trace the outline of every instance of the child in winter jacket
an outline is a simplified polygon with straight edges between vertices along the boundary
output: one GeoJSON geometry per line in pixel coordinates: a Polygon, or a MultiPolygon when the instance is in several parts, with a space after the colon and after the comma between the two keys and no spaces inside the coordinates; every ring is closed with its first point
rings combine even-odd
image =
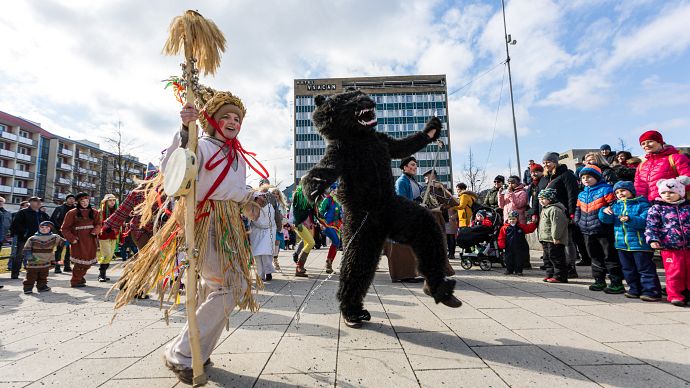
{"type": "Polygon", "coordinates": [[[614,246],[614,235],[612,227],[600,221],[599,216],[600,209],[609,206],[616,200],[611,186],[603,180],[601,170],[593,165],[586,165],[579,173],[584,189],[578,196],[574,220],[584,236],[587,252],[591,259],[592,276],[595,282],[588,288],[592,291],[603,291],[610,294],[621,294],[626,292],[622,282],[623,274],[618,256],[614,246]],[[605,280],[607,272],[611,283],[607,288],[605,280]]]}
{"type": "Polygon", "coordinates": [[[684,306],[687,301],[683,294],[690,286],[690,201],[685,199],[686,185],[690,184],[690,179],[686,175],[673,179],[660,180],[656,183],[660,197],[654,202],[648,213],[645,234],[647,241],[653,249],[661,249],[661,255],[666,274],[666,289],[669,301],[675,306],[684,306]]]}
{"type": "Polygon", "coordinates": [[[508,186],[506,189],[499,193],[498,198],[499,207],[503,209],[503,214],[504,220],[507,220],[511,213],[515,210],[518,214],[520,224],[526,224],[525,214],[528,206],[528,194],[525,189],[524,185],[520,182],[520,178],[516,176],[510,176],[508,179],[508,186]]]}
{"type": "Polygon", "coordinates": [[[529,258],[529,246],[525,235],[534,232],[539,224],[534,223],[530,224],[523,224],[519,222],[519,213],[513,210],[508,216],[506,223],[501,227],[498,238],[498,247],[505,250],[506,275],[515,274],[519,276],[523,276],[523,262],[529,258]]]}
{"type": "Polygon", "coordinates": [[[568,266],[565,255],[565,247],[568,243],[568,225],[569,221],[566,215],[566,209],[561,203],[557,201],[556,190],[551,188],[543,188],[539,194],[539,201],[542,207],[539,224],[538,235],[543,248],[543,258],[546,275],[543,282],[556,283],[567,283],[568,266]]]}
{"type": "Polygon", "coordinates": [[[653,261],[653,250],[645,240],[644,235],[647,215],[650,205],[645,197],[636,197],[633,182],[629,181],[618,181],[613,188],[618,200],[611,206],[600,209],[599,217],[602,222],[614,225],[615,235],[615,244],[621,264],[624,277],[630,289],[624,295],[629,298],[639,298],[644,301],[659,301],[661,296],[661,288],[655,265],[653,261]]]}
{"type": "Polygon", "coordinates": [[[44,221],[39,224],[38,232],[30,237],[25,244],[23,252],[26,265],[26,277],[23,283],[24,294],[31,294],[35,283],[37,287],[37,291],[42,292],[50,291],[50,287],[47,286],[49,270],[54,261],[54,252],[56,248],[63,245],[65,240],[57,234],[52,233],[53,223],[49,221],[44,221]]]}

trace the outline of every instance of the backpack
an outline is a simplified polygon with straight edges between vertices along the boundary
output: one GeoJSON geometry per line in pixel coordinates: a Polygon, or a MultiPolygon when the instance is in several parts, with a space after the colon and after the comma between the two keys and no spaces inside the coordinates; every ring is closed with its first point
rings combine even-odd
{"type": "Polygon", "coordinates": [[[484,207],[480,204],[478,198],[477,200],[473,200],[473,201],[470,207],[473,215],[476,215],[478,211],[483,209],[484,207]]]}

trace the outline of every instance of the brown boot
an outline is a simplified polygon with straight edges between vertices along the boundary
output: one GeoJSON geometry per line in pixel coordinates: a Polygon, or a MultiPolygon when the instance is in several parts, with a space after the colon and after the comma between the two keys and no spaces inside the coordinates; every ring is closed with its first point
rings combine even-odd
{"type": "Polygon", "coordinates": [[[278,257],[273,257],[273,262],[274,268],[278,271],[282,270],[281,269],[279,264],[278,257]]]}
{"type": "Polygon", "coordinates": [[[332,262],[334,260],[330,259],[327,259],[326,262],[326,273],[330,274],[333,273],[332,262]]]}
{"type": "Polygon", "coordinates": [[[309,277],[306,273],[305,265],[307,257],[308,257],[308,253],[302,252],[299,257],[296,268],[295,276],[300,277],[309,277]]]}

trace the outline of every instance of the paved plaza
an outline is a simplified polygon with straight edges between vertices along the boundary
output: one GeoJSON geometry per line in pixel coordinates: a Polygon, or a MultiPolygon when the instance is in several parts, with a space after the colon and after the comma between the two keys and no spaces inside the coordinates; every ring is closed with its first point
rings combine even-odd
{"type": "MultiPolygon", "coordinates": [[[[210,387],[324,387],[447,387],[562,386],[677,387],[690,385],[690,308],[678,308],[666,303],[648,303],[586,290],[589,279],[584,278],[569,284],[545,284],[539,270],[528,271],[525,277],[504,276],[499,268],[485,273],[477,268],[463,271],[455,261],[457,285],[456,292],[465,304],[457,310],[435,305],[422,291],[422,283],[391,283],[384,258],[365,302],[373,320],[360,329],[347,328],[340,317],[335,296],[338,274],[329,278],[322,270],[326,251],[313,251],[308,264],[310,279],[293,278],[294,266],[289,251],[280,256],[285,274],[278,273],[260,294],[261,310],[256,314],[235,311],[211,359],[215,365],[207,370],[210,387]]],[[[177,335],[185,320],[183,310],[173,315],[167,326],[156,300],[143,301],[122,309],[111,324],[113,302],[104,299],[109,285],[96,282],[97,271],[92,269],[87,277],[89,288],[70,289],[67,274],[50,275],[51,293],[24,295],[20,281],[9,279],[9,274],[0,275],[0,296],[0,387],[183,387],[160,359],[164,345],[177,335]]],[[[579,267],[582,275],[590,269],[579,267]]]]}

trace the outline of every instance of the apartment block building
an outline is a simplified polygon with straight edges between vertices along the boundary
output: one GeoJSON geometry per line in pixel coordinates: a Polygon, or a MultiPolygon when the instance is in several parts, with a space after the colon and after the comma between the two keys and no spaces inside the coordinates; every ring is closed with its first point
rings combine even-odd
{"type": "Polygon", "coordinates": [[[92,202],[96,203],[107,193],[123,196],[136,185],[131,177],[143,177],[147,167],[135,157],[128,155],[119,155],[100,149],[98,144],[85,140],[73,140],[56,135],[45,130],[37,123],[0,111],[0,195],[6,199],[8,205],[12,204],[16,205],[32,196],[42,197],[45,204],[61,203],[69,193],[86,192],[90,195],[92,202]],[[118,170],[123,170],[124,188],[120,190],[118,170]]]}

